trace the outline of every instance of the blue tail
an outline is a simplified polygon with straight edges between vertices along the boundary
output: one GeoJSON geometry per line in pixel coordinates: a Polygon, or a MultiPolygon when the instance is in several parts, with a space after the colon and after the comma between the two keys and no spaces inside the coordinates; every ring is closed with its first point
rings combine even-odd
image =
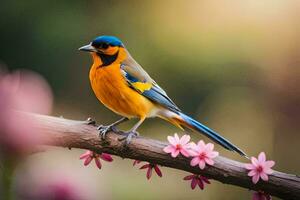
{"type": "Polygon", "coordinates": [[[182,113],[179,113],[180,117],[184,120],[184,124],[181,124],[186,126],[188,126],[187,127],[196,131],[204,134],[211,139],[225,148],[231,151],[234,151],[245,157],[247,157],[247,155],[241,150],[226,139],[220,135],[204,125],[190,117],[182,113]]]}

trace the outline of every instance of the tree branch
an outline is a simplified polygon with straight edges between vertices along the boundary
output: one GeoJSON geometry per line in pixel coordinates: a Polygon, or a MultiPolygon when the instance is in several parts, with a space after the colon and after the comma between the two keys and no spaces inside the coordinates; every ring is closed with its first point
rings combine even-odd
{"type": "Polygon", "coordinates": [[[163,142],[141,137],[133,139],[131,143],[126,147],[124,146],[124,142],[119,141],[120,135],[112,132],[107,134],[107,137],[105,141],[99,140],[97,128],[92,125],[88,125],[86,121],[77,121],[54,117],[32,114],[28,114],[37,122],[36,127],[42,132],[45,137],[43,144],[63,147],[74,148],[88,149],[99,153],[104,152],[119,156],[123,158],[129,158],[148,162],[197,174],[201,174],[210,178],[224,183],[238,186],[253,190],[261,190],[271,195],[286,199],[300,199],[300,177],[295,175],[288,174],[276,171],[270,176],[268,182],[259,181],[259,183],[255,185],[252,183],[250,177],[247,176],[247,172],[244,168],[242,163],[220,156],[216,158],[214,166],[209,166],[202,170],[197,167],[190,167],[190,159],[180,156],[176,158],[172,158],[169,154],[164,153],[163,149],[167,144],[163,142]]]}

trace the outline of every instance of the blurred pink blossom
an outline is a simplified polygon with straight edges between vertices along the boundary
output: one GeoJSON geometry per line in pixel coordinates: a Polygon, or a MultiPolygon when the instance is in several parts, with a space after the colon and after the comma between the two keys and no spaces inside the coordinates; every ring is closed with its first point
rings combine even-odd
{"type": "Polygon", "coordinates": [[[252,200],[272,200],[272,197],[268,194],[262,191],[256,191],[254,192],[253,193],[252,200]]]}
{"type": "Polygon", "coordinates": [[[32,169],[29,171],[25,171],[30,174],[20,175],[17,180],[15,193],[17,198],[15,199],[46,200],[86,200],[86,196],[87,188],[77,179],[66,174],[69,174],[63,171],[51,172],[44,173],[46,171],[33,171],[32,169]],[[38,174],[42,172],[44,174],[38,174]]]}
{"type": "Polygon", "coordinates": [[[273,170],[271,169],[275,164],[276,163],[272,160],[266,160],[266,156],[264,152],[261,152],[258,157],[258,159],[254,157],[251,157],[251,163],[245,164],[245,168],[249,170],[248,176],[252,177],[252,181],[255,185],[259,180],[260,178],[265,181],[268,181],[268,175],[272,174],[273,172],[273,170]]]}
{"type": "Polygon", "coordinates": [[[157,164],[153,164],[150,163],[146,164],[139,168],[142,169],[147,169],[147,171],[146,176],[149,181],[150,177],[151,179],[153,168],[154,170],[159,177],[162,177],[162,173],[157,164]]]}
{"type": "Polygon", "coordinates": [[[201,175],[193,174],[194,175],[189,175],[183,178],[183,180],[191,180],[191,188],[194,189],[196,189],[194,188],[198,185],[201,190],[205,189],[204,188],[205,183],[208,184],[210,184],[210,181],[206,177],[201,175]]]}
{"type": "Polygon", "coordinates": [[[95,161],[96,166],[100,169],[101,169],[102,165],[100,161],[100,157],[103,161],[104,160],[108,162],[112,162],[113,160],[112,156],[110,154],[104,153],[98,154],[89,150],[88,150],[80,156],[80,159],[84,159],[84,164],[85,166],[89,165],[92,160],[94,159],[95,161]]]}
{"type": "Polygon", "coordinates": [[[206,164],[210,165],[214,165],[214,163],[213,159],[219,155],[220,154],[216,151],[213,151],[214,147],[215,146],[211,143],[206,144],[202,141],[204,140],[200,140],[196,146],[196,144],[192,144],[192,151],[190,151],[190,155],[194,157],[193,158],[190,163],[191,167],[192,166],[200,165],[199,166],[200,169],[204,169],[206,164]]]}
{"type": "Polygon", "coordinates": [[[39,192],[38,191],[36,195],[38,198],[36,199],[40,199],[59,200],[82,200],[82,197],[77,192],[75,187],[74,187],[72,183],[66,182],[63,180],[55,182],[51,182],[47,185],[44,186],[46,187],[41,188],[39,192]]]}
{"type": "Polygon", "coordinates": [[[34,127],[34,121],[25,115],[20,113],[20,111],[31,112],[43,114],[49,114],[52,107],[52,95],[51,90],[46,81],[39,75],[33,72],[25,71],[17,71],[11,74],[1,75],[0,76],[0,147],[8,152],[11,151],[21,152],[25,151],[33,145],[37,144],[40,139],[38,131],[34,127]]]}
{"type": "Polygon", "coordinates": [[[190,145],[189,140],[190,142],[190,136],[188,135],[183,135],[180,139],[179,136],[177,134],[176,132],[174,135],[174,137],[170,136],[167,137],[168,140],[170,144],[162,150],[167,153],[171,153],[171,155],[173,158],[177,157],[180,152],[183,156],[188,157],[190,156],[189,151],[190,145]]]}

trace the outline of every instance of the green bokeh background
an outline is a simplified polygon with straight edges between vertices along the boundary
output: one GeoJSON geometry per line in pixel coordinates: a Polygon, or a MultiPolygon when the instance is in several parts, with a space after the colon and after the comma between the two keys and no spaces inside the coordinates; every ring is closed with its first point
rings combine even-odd
{"type": "MultiPolygon", "coordinates": [[[[158,83],[162,86],[181,109],[221,133],[251,155],[255,155],[264,150],[269,158],[276,161],[275,169],[292,173],[300,173],[299,148],[300,93],[299,89],[300,79],[299,61],[300,51],[300,3],[296,1],[267,0],[263,1],[257,0],[230,1],[224,0],[178,1],[117,1],[75,0],[71,1],[3,0],[0,7],[0,45],[0,62],[11,70],[19,68],[31,69],[41,74],[49,82],[54,94],[54,115],[81,120],[91,117],[105,125],[119,118],[99,103],[90,88],[88,75],[91,59],[89,55],[76,51],[79,47],[88,43],[97,35],[114,35],[121,39],[134,57],[158,83]]],[[[215,181],[203,191],[198,190],[192,191],[187,183],[182,180],[186,173],[163,168],[163,178],[152,177],[151,181],[146,181],[145,172],[132,167],[132,161],[115,158],[116,162],[104,164],[103,170],[99,171],[93,166],[84,168],[78,158],[82,150],[69,150],[54,148],[45,153],[32,156],[21,166],[16,175],[16,180],[24,178],[23,170],[30,168],[34,173],[30,177],[28,185],[29,189],[33,188],[30,183],[47,175],[63,174],[80,185],[82,195],[87,199],[239,199],[250,199],[251,193],[244,189],[219,183],[215,181]]],[[[144,123],[139,132],[145,136],[165,140],[167,136],[181,131],[158,119],[150,119],[144,123]]],[[[217,150],[223,155],[238,160],[247,161],[232,153],[228,152],[217,146],[217,150]]],[[[192,133],[193,141],[204,137],[192,133]]],[[[133,123],[120,126],[127,130],[133,123]]]]}

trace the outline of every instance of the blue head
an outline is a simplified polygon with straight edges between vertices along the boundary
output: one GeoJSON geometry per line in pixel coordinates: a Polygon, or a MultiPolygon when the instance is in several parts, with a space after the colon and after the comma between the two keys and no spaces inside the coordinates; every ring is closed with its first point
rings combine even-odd
{"type": "Polygon", "coordinates": [[[98,36],[100,37],[96,37],[91,43],[91,45],[97,48],[102,47],[117,46],[121,47],[121,46],[123,47],[124,46],[122,42],[117,37],[111,36],[98,36]]]}
{"type": "Polygon", "coordinates": [[[100,58],[102,63],[101,65],[104,66],[110,65],[112,63],[117,60],[117,58],[122,56],[123,54],[119,52],[124,52],[124,48],[125,48],[122,42],[117,37],[111,36],[100,36],[98,37],[97,37],[89,44],[79,48],[79,50],[84,51],[86,51],[92,53],[95,62],[95,58],[100,58]]]}
{"type": "Polygon", "coordinates": [[[122,47],[124,48],[124,46],[122,42],[117,37],[111,36],[98,36],[94,40],[93,39],[91,43],[80,48],[79,49],[79,50],[84,51],[100,53],[104,54],[108,53],[109,54],[112,52],[106,50],[116,49],[122,47]]]}

